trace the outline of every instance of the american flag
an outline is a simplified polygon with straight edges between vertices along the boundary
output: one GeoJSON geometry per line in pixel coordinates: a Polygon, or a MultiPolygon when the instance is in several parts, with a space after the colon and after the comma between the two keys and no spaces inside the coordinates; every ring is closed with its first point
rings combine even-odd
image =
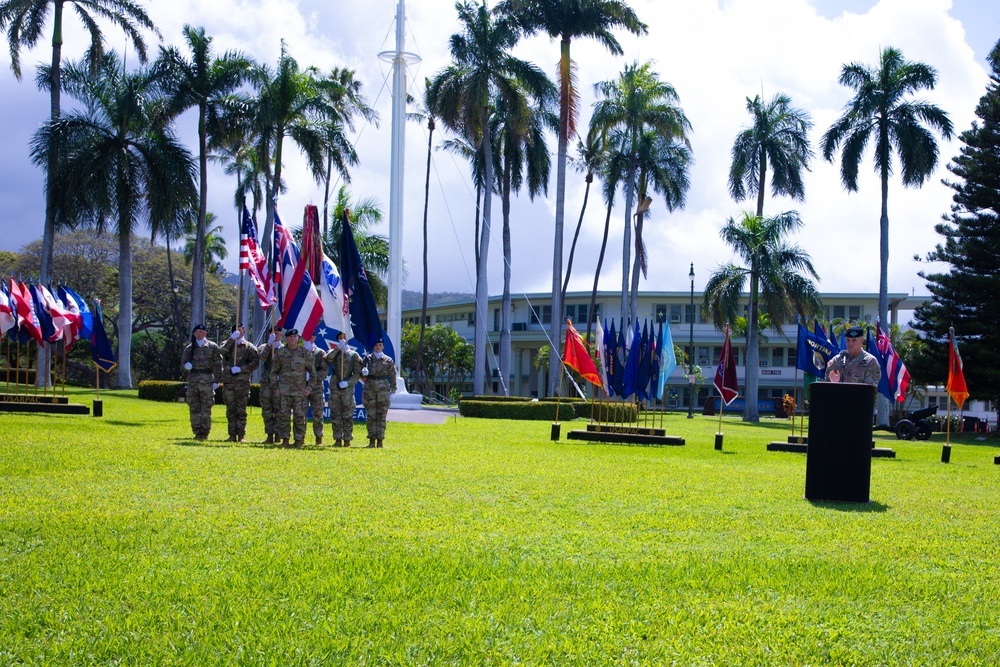
{"type": "Polygon", "coordinates": [[[887,334],[881,328],[877,321],[876,328],[876,344],[884,362],[884,374],[888,383],[888,387],[893,399],[898,402],[903,402],[910,379],[910,375],[898,354],[894,349],[887,334]]]}
{"type": "Polygon", "coordinates": [[[241,228],[240,243],[239,268],[248,272],[255,286],[257,295],[262,308],[267,308],[275,302],[275,292],[274,287],[265,257],[260,248],[255,225],[247,207],[243,205],[243,220],[241,228]]]}

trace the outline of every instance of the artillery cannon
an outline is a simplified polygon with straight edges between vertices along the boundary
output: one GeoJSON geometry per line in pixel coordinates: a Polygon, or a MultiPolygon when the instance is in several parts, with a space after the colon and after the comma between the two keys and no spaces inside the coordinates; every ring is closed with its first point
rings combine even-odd
{"type": "Polygon", "coordinates": [[[918,440],[928,440],[932,434],[933,428],[928,418],[936,414],[938,409],[937,405],[925,408],[908,413],[904,418],[898,421],[895,426],[896,439],[909,440],[915,437],[918,440]]]}

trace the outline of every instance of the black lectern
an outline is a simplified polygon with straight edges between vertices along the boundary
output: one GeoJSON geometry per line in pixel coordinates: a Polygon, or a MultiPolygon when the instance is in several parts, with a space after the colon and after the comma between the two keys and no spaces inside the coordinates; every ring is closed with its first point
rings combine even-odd
{"type": "Polygon", "coordinates": [[[876,389],[868,384],[816,382],[810,385],[810,418],[808,437],[805,496],[808,500],[854,502],[869,502],[872,449],[873,415],[876,389]]]}

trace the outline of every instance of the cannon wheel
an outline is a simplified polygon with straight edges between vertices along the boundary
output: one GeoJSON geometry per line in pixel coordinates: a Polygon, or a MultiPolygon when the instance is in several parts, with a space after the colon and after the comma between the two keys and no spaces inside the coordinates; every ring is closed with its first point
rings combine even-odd
{"type": "Polygon", "coordinates": [[[922,441],[929,440],[933,431],[931,424],[926,420],[919,420],[915,426],[915,438],[922,441]]]}
{"type": "Polygon", "coordinates": [[[895,432],[898,440],[909,440],[913,438],[916,429],[914,423],[905,419],[903,419],[896,423],[895,432]]]}

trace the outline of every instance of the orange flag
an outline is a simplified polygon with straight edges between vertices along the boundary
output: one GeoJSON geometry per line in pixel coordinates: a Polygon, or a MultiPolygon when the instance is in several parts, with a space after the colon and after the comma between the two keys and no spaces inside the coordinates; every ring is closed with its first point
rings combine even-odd
{"type": "Polygon", "coordinates": [[[572,325],[571,321],[567,318],[566,323],[567,324],[563,358],[563,363],[579,373],[583,378],[594,385],[601,386],[601,379],[588,350],[580,335],[572,325]]]}
{"type": "Polygon", "coordinates": [[[964,376],[963,362],[957,347],[954,329],[950,327],[949,332],[950,347],[949,352],[949,373],[946,387],[948,393],[961,410],[964,402],[968,398],[969,394],[964,376]]]}

